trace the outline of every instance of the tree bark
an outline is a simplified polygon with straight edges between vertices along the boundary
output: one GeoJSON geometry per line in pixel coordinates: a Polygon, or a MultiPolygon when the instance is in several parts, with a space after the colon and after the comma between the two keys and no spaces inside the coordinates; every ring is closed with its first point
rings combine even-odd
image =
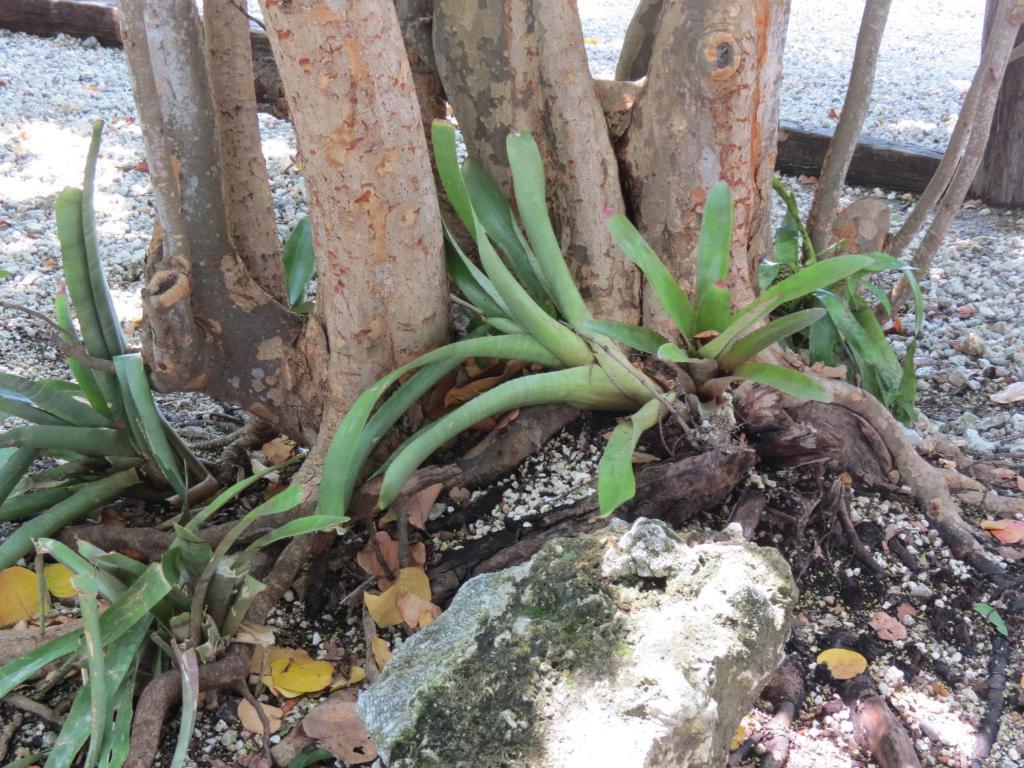
{"type": "MultiPolygon", "coordinates": [[[[742,3],[719,0],[696,0],[665,5],[651,54],[650,67],[621,148],[625,187],[637,226],[685,289],[694,282],[694,258],[706,191],[721,178],[729,183],[734,199],[733,251],[728,282],[734,307],[743,307],[755,296],[757,264],[771,246],[770,197],[778,128],[778,101],[785,33],[789,12],[789,0],[760,0],[742,3]]],[[[674,330],[647,286],[644,293],[644,323],[666,333],[674,330]]]]}
{"type": "Polygon", "coordinates": [[[576,281],[591,310],[598,316],[629,322],[639,319],[639,274],[617,250],[604,224],[604,209],[624,209],[617,164],[583,46],[580,20],[573,0],[437,0],[435,12],[434,45],[438,68],[470,154],[482,162],[507,192],[510,188],[505,141],[510,131],[531,130],[544,156],[552,218],[576,281]]]}
{"type": "Polygon", "coordinates": [[[204,57],[200,22],[192,0],[147,3],[142,0],[121,0],[122,36],[134,83],[135,100],[141,120],[160,227],[146,261],[143,303],[147,320],[143,341],[154,383],[161,389],[200,390],[240,405],[306,442],[315,436],[319,413],[316,334],[307,334],[303,320],[272,298],[253,280],[232,239],[225,205],[220,142],[196,138],[219,136],[204,57]]]}
{"type": "Polygon", "coordinates": [[[847,91],[839,121],[825,158],[809,216],[808,229],[815,251],[820,253],[829,245],[833,223],[843,186],[869,106],[879,52],[892,0],[866,0],[847,91]]]}
{"type": "MultiPolygon", "coordinates": [[[[1007,67],[998,99],[986,150],[978,175],[974,182],[972,192],[990,205],[1011,207],[1024,205],[1024,59],[1017,59],[1007,67]]],[[[983,40],[988,40],[995,17],[998,0],[988,0],[986,5],[985,28],[983,40]]],[[[1018,31],[1016,43],[1018,47],[1024,44],[1024,29],[1018,31]]]]}
{"type": "Polygon", "coordinates": [[[616,81],[635,81],[647,76],[651,54],[659,23],[664,0],[640,0],[625,34],[615,74],[616,81]]]}
{"type": "Polygon", "coordinates": [[[447,282],[442,254],[441,225],[419,107],[394,5],[366,0],[263,0],[262,7],[303,157],[317,262],[318,288],[315,317],[324,327],[327,372],[324,415],[316,448],[326,448],[342,415],[357,395],[384,372],[447,340],[447,282]]]}
{"type": "Polygon", "coordinates": [[[207,70],[209,75],[221,152],[225,213],[231,238],[253,280],[270,296],[283,304],[287,301],[280,247],[270,186],[258,128],[252,54],[248,20],[231,0],[205,0],[203,20],[207,70]]]}

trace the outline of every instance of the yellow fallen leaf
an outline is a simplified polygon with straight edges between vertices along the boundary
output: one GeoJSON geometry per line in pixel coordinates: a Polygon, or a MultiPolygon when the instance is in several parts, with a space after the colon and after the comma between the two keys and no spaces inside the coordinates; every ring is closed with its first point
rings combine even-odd
{"type": "MultiPolygon", "coordinates": [[[[241,699],[237,709],[237,715],[243,727],[247,730],[257,735],[263,735],[263,724],[255,707],[246,699],[241,699]]],[[[280,708],[261,702],[261,707],[268,720],[269,734],[275,733],[282,727],[283,712],[280,708]]]]}
{"type": "Polygon", "coordinates": [[[396,606],[405,624],[411,629],[426,626],[421,624],[420,617],[425,614],[429,617],[428,626],[441,612],[441,608],[416,594],[408,593],[396,599],[396,606]]]}
{"type": "Polygon", "coordinates": [[[55,563],[44,566],[44,578],[51,594],[55,597],[62,599],[74,597],[77,593],[77,591],[70,581],[73,573],[68,567],[60,563],[55,563]]]}
{"type": "Polygon", "coordinates": [[[353,665],[350,670],[348,678],[344,680],[338,681],[333,683],[330,689],[331,693],[355,685],[366,679],[366,673],[364,668],[357,665],[353,665]]]}
{"type": "Polygon", "coordinates": [[[369,613],[379,627],[389,627],[402,623],[403,619],[397,605],[398,599],[407,594],[416,595],[429,603],[431,595],[429,580],[424,570],[417,567],[408,567],[401,570],[397,581],[381,595],[374,595],[364,592],[364,602],[369,613]]]}
{"type": "Polygon", "coordinates": [[[279,659],[288,659],[297,658],[310,659],[309,653],[305,649],[280,647],[272,645],[268,646],[256,645],[253,650],[250,666],[250,674],[264,675],[268,673],[273,662],[279,659]]]}
{"type": "Polygon", "coordinates": [[[831,648],[820,653],[816,659],[817,663],[824,664],[828,667],[832,677],[838,680],[845,680],[853,678],[867,670],[868,662],[864,656],[857,652],[841,648],[831,648]]]}
{"type": "Polygon", "coordinates": [[[439,606],[432,606],[438,609],[436,613],[431,609],[425,610],[419,615],[418,624],[420,629],[425,629],[433,623],[441,612],[439,606]]]}
{"type": "Polygon", "coordinates": [[[0,627],[7,627],[37,615],[39,611],[39,587],[36,573],[24,567],[14,566],[0,570],[0,627]]]}
{"type": "Polygon", "coordinates": [[[375,636],[371,642],[372,652],[378,668],[382,669],[387,662],[391,659],[392,655],[389,643],[379,636],[375,636]]]}
{"type": "Polygon", "coordinates": [[[317,692],[329,686],[333,677],[333,667],[328,661],[298,658],[279,658],[270,663],[270,676],[274,685],[285,698],[294,698],[305,693],[317,692]]]}

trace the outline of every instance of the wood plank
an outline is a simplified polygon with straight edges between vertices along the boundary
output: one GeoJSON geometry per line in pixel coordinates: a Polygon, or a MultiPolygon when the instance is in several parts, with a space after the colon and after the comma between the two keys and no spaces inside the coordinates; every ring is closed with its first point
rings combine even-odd
{"type": "MultiPolygon", "coordinates": [[[[903,192],[920,193],[926,186],[942,157],[941,153],[911,145],[897,144],[870,137],[862,136],[855,151],[846,180],[848,184],[869,187],[876,187],[903,192]]],[[[776,168],[784,174],[815,176],[819,174],[831,137],[828,131],[802,128],[794,123],[783,120],[780,124],[778,151],[776,168]]]]}

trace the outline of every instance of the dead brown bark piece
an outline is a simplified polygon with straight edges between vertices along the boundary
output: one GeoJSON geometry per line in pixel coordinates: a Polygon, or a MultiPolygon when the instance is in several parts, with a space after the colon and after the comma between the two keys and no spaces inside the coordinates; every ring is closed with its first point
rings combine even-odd
{"type": "Polygon", "coordinates": [[[748,541],[752,540],[766,508],[767,501],[763,491],[755,488],[748,488],[743,491],[730,513],[727,524],[737,523],[741,527],[744,538],[748,541]]]}
{"type": "Polygon", "coordinates": [[[449,488],[456,484],[471,487],[481,487],[514,470],[527,458],[541,449],[550,439],[579,415],[579,410],[563,404],[543,406],[534,406],[521,409],[519,416],[505,428],[491,432],[465,454],[458,464],[463,473],[446,482],[449,488]]]}
{"type": "Polygon", "coordinates": [[[205,0],[203,17],[204,45],[220,146],[224,205],[229,234],[251,277],[270,296],[282,303],[287,302],[280,247],[268,174],[263,155],[257,120],[256,97],[253,75],[253,62],[248,19],[232,0],[205,0]]]}
{"type": "Polygon", "coordinates": [[[570,0],[436,0],[434,42],[437,66],[470,154],[482,163],[508,192],[510,188],[505,141],[510,131],[531,130],[543,155],[552,220],[571,269],[589,308],[599,317],[629,322],[638,321],[640,284],[638,270],[618,252],[604,223],[605,210],[624,211],[618,168],[587,62],[576,4],[570,0]]]}
{"type": "Polygon", "coordinates": [[[317,262],[318,288],[315,317],[322,326],[329,358],[317,361],[325,371],[324,412],[313,454],[324,454],[343,413],[359,393],[381,375],[447,340],[447,281],[442,254],[441,224],[419,107],[397,16],[393,4],[358,0],[297,0],[289,3],[260,3],[288,100],[290,114],[300,138],[317,262]]]}
{"type": "MultiPolygon", "coordinates": [[[[746,306],[755,295],[757,265],[770,248],[770,188],[776,150],[782,53],[789,10],[788,0],[759,0],[747,3],[724,3],[719,0],[698,0],[668,4],[664,6],[651,54],[649,70],[619,154],[623,162],[623,180],[636,225],[686,290],[694,283],[694,259],[706,190],[722,178],[730,185],[734,202],[733,250],[728,280],[734,307],[746,306]]],[[[644,324],[662,332],[675,333],[665,314],[659,310],[649,285],[644,289],[644,324]]]]}
{"type": "Polygon", "coordinates": [[[889,707],[884,697],[878,694],[870,680],[864,675],[860,675],[843,685],[843,699],[849,708],[854,729],[854,736],[859,746],[869,752],[880,768],[920,768],[921,763],[910,738],[902,724],[889,707]]]}

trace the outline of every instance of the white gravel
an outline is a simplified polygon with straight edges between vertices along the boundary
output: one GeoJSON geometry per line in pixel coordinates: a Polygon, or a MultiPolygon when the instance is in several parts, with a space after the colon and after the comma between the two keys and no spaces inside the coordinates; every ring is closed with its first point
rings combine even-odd
{"type": "MultiPolygon", "coordinates": [[[[52,204],[63,186],[79,184],[91,121],[98,117],[107,121],[97,183],[100,245],[118,309],[129,330],[140,318],[139,290],[144,257],[153,222],[148,175],[139,169],[144,153],[122,52],[68,38],[42,39],[0,30],[0,268],[15,276],[0,284],[0,296],[48,312],[61,280],[52,204]]],[[[1018,408],[991,405],[985,394],[1010,381],[1024,378],[1024,239],[1024,215],[973,210],[959,220],[928,277],[932,293],[926,339],[919,356],[926,413],[938,419],[949,432],[971,442],[972,448],[1024,453],[1024,417],[1018,408]],[[973,330],[984,348],[963,350],[962,338],[973,330]],[[957,311],[966,304],[977,308],[973,315],[957,311]]],[[[942,147],[978,57],[983,5],[979,0],[898,0],[893,6],[867,131],[890,139],[942,147]]],[[[862,2],[794,0],[786,53],[782,116],[805,125],[832,127],[829,108],[841,108],[862,2]]],[[[304,209],[302,178],[291,167],[295,149],[291,125],[267,115],[259,116],[282,236],[304,209]]],[[[594,73],[609,77],[636,0],[580,0],[579,6],[594,73]]],[[[0,367],[20,373],[62,375],[63,364],[43,340],[37,324],[5,311],[0,317],[0,367]]],[[[909,198],[889,197],[898,217],[910,206],[909,198]]]]}

